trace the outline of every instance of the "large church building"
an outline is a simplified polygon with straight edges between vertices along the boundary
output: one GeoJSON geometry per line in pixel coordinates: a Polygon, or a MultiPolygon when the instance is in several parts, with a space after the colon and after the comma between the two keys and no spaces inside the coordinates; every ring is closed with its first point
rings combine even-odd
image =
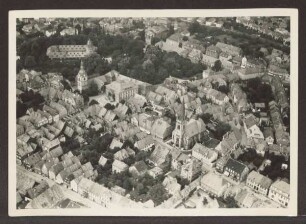
{"type": "Polygon", "coordinates": [[[195,143],[200,142],[202,141],[205,135],[206,128],[205,124],[201,118],[196,119],[192,118],[188,119],[185,118],[185,108],[182,104],[182,112],[179,116],[177,113],[176,125],[175,129],[172,133],[172,140],[175,146],[179,148],[182,148],[186,150],[190,150],[195,144],[195,143]]]}

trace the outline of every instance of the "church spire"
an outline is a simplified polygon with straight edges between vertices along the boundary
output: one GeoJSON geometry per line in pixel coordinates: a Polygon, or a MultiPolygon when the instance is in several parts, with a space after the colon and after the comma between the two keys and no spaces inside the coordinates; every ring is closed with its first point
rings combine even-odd
{"type": "Polygon", "coordinates": [[[184,97],[182,97],[182,102],[181,102],[183,107],[182,114],[182,121],[186,120],[185,119],[185,108],[184,97]]]}
{"type": "Polygon", "coordinates": [[[84,64],[82,59],[80,65],[80,70],[84,70],[84,64]]]}

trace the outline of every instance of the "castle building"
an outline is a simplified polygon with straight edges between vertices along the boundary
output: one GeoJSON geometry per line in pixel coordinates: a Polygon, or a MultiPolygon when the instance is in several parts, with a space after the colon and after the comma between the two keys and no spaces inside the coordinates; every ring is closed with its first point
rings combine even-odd
{"type": "Polygon", "coordinates": [[[81,58],[87,57],[89,56],[96,52],[97,48],[97,47],[94,46],[90,39],[89,39],[86,45],[53,45],[48,48],[47,51],[46,55],[51,59],[62,59],[81,58]]]}
{"type": "Polygon", "coordinates": [[[181,113],[179,116],[177,113],[176,126],[172,134],[172,140],[175,146],[179,148],[182,148],[186,150],[190,150],[195,144],[195,143],[199,142],[203,140],[205,134],[206,128],[205,124],[201,118],[195,119],[194,118],[188,119],[185,118],[185,107],[183,102],[182,104],[182,108],[181,113]]]}
{"type": "Polygon", "coordinates": [[[84,68],[83,61],[81,61],[80,69],[76,77],[76,79],[77,89],[78,89],[81,94],[82,92],[82,90],[87,88],[88,86],[88,77],[86,72],[84,68]]]}

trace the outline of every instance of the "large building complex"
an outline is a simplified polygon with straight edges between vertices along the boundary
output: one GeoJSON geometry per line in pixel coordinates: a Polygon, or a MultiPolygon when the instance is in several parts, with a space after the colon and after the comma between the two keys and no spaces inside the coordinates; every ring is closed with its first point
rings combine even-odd
{"type": "Polygon", "coordinates": [[[64,59],[79,58],[83,58],[89,56],[94,53],[97,49],[92,43],[89,39],[86,45],[54,45],[50,46],[47,50],[47,56],[51,59],[64,59]]]}

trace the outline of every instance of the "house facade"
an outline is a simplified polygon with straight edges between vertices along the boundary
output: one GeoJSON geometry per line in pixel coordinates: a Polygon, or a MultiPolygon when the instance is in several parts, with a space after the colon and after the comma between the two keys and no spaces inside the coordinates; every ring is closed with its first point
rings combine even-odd
{"type": "Polygon", "coordinates": [[[272,180],[269,178],[255,171],[251,171],[253,172],[250,172],[246,180],[246,185],[254,191],[263,195],[267,196],[268,192],[269,189],[272,183],[272,180]]]}

